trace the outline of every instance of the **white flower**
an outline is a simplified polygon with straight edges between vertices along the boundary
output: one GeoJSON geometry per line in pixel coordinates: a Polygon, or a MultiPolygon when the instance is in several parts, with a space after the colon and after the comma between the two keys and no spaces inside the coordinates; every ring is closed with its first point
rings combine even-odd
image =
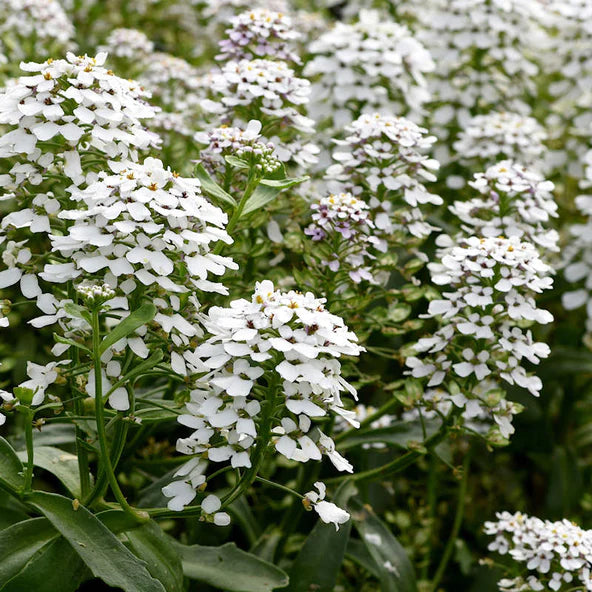
{"type": "Polygon", "coordinates": [[[322,521],[328,524],[334,524],[337,531],[340,525],[347,522],[350,517],[349,513],[330,502],[324,501],[326,490],[326,486],[321,482],[315,482],[314,485],[317,489],[318,493],[313,490],[305,494],[305,498],[313,507],[318,514],[322,521]]]}
{"type": "Polygon", "coordinates": [[[123,28],[117,28],[112,31],[107,38],[104,46],[100,48],[103,51],[107,52],[113,57],[134,60],[141,60],[153,52],[154,45],[143,32],[135,29],[123,28]]]}

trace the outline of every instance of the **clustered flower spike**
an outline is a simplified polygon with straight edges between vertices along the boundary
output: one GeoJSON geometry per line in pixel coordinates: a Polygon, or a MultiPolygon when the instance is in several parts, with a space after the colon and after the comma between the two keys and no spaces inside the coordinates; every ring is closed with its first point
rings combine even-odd
{"type": "Polygon", "coordinates": [[[226,31],[227,38],[219,42],[221,52],[216,58],[220,60],[230,60],[239,61],[243,59],[254,59],[258,58],[275,59],[298,64],[300,60],[299,55],[291,48],[295,41],[299,39],[300,34],[293,29],[292,21],[290,17],[280,12],[276,12],[267,8],[256,8],[232,18],[230,22],[230,26],[226,31]]]}
{"type": "Polygon", "coordinates": [[[448,128],[462,127],[471,116],[499,107],[525,114],[529,113],[528,101],[536,95],[536,76],[539,72],[534,48],[538,48],[544,37],[539,15],[547,8],[535,0],[427,0],[421,3],[408,2],[406,7],[412,19],[416,20],[417,36],[430,52],[438,66],[429,78],[429,88],[433,95],[435,107],[431,115],[431,129],[436,130],[439,138],[444,139],[448,134],[448,128]]]}
{"type": "MultiPolygon", "coordinates": [[[[370,215],[369,206],[362,200],[349,193],[342,192],[338,194],[330,194],[311,204],[313,222],[305,230],[305,234],[310,236],[312,240],[321,243],[325,243],[329,250],[327,254],[328,258],[321,262],[335,273],[344,267],[348,270],[349,277],[356,283],[366,280],[372,282],[376,281],[370,268],[371,262],[375,257],[370,251],[375,250],[386,253],[387,247],[386,240],[382,237],[370,215]]],[[[336,291],[339,286],[335,285],[336,291]]]]}
{"type": "Polygon", "coordinates": [[[199,180],[181,177],[154,158],[147,158],[144,163],[122,162],[110,164],[114,173],[105,172],[99,173],[96,181],[83,190],[73,190],[71,198],[83,207],[61,213],[60,218],[75,221],[63,236],[52,235],[52,248],[67,257],[70,262],[60,266],[59,277],[52,275],[51,265],[46,266],[42,277],[48,281],[59,282],[87,273],[95,277],[101,272],[112,286],[125,281],[125,289],[128,293],[134,290],[138,282],[146,286],[156,284],[166,291],[181,293],[190,291],[190,285],[199,290],[226,293],[225,287],[208,279],[210,275],[222,275],[228,269],[238,269],[237,265],[230,259],[210,252],[210,244],[217,241],[232,242],[224,228],[227,221],[227,215],[202,196],[199,180]]]}
{"type": "Polygon", "coordinates": [[[335,27],[310,44],[310,51],[314,56],[304,69],[305,76],[320,76],[314,85],[313,101],[318,112],[312,113],[316,118],[332,116],[334,125],[339,126],[348,123],[362,111],[372,109],[385,109],[395,112],[409,112],[418,115],[430,97],[424,75],[434,70],[435,66],[429,53],[412,35],[408,28],[392,21],[375,11],[361,10],[358,22],[352,24],[338,22],[335,27]]]}
{"type": "Polygon", "coordinates": [[[154,44],[144,33],[136,29],[122,28],[117,28],[112,31],[107,38],[104,46],[100,50],[108,52],[111,57],[122,58],[141,61],[145,60],[147,56],[153,52],[154,44]]]}
{"type": "MultiPolygon", "coordinates": [[[[36,175],[41,183],[41,172],[51,166],[61,166],[64,173],[76,183],[81,182],[81,146],[100,151],[110,158],[137,158],[137,150],[159,145],[158,137],[144,129],[140,120],[153,117],[156,111],[144,100],[150,95],[136,82],[121,79],[103,67],[107,54],[103,52],[94,57],[78,56],[68,52],[66,60],[48,60],[41,64],[21,63],[22,70],[33,74],[20,78],[0,95],[0,123],[12,128],[0,138],[0,158],[18,157],[27,165],[15,167],[11,180],[15,186],[24,175],[36,175]],[[64,143],[59,155],[54,156],[54,149],[46,144],[49,140],[64,143]]],[[[3,186],[9,180],[3,175],[3,186]]]]}
{"type": "Polygon", "coordinates": [[[501,592],[520,592],[528,590],[536,591],[551,590],[555,592],[564,592],[577,589],[592,591],[592,531],[583,529],[574,523],[567,520],[553,522],[517,512],[513,514],[507,511],[496,514],[497,520],[486,522],[483,528],[486,534],[496,538],[488,545],[488,549],[501,555],[509,555],[525,571],[524,575],[513,578],[503,578],[497,583],[501,592]]]}
{"type": "Polygon", "coordinates": [[[565,292],[562,296],[563,307],[570,311],[585,306],[587,315],[586,328],[588,335],[592,334],[592,196],[586,195],[576,197],[576,205],[578,209],[586,218],[585,222],[573,224],[569,227],[570,241],[563,251],[562,265],[564,276],[568,283],[574,284],[576,289],[565,292]]]}
{"type": "Polygon", "coordinates": [[[244,160],[251,161],[259,172],[265,176],[272,174],[282,166],[281,162],[275,155],[275,146],[270,142],[263,143],[260,136],[261,122],[252,119],[244,130],[237,127],[227,127],[215,128],[206,132],[199,132],[194,135],[194,139],[198,142],[207,145],[200,150],[200,161],[210,174],[217,173],[224,176],[227,165],[225,156],[235,156],[244,160]]]}
{"type": "Polygon", "coordinates": [[[31,59],[39,56],[44,57],[50,55],[52,51],[61,51],[71,47],[75,31],[72,23],[58,0],[0,0],[0,34],[3,40],[2,47],[11,52],[10,60],[18,63],[18,59],[31,59]],[[31,47],[31,54],[26,48],[31,47]]]}
{"type": "Polygon", "coordinates": [[[201,111],[200,104],[206,95],[207,77],[202,76],[196,68],[183,59],[166,53],[156,52],[148,55],[145,61],[145,66],[139,80],[144,87],[150,91],[154,101],[161,109],[153,119],[151,127],[157,130],[172,131],[185,136],[190,136],[196,131],[197,127],[195,123],[201,111]]]}
{"type": "Polygon", "coordinates": [[[444,255],[441,262],[429,264],[433,283],[448,288],[441,299],[431,300],[426,318],[440,317],[441,327],[431,336],[420,339],[414,347],[417,356],[407,358],[408,373],[414,377],[428,380],[427,386],[445,388],[456,407],[479,406],[486,412],[493,413],[493,418],[498,424],[502,436],[507,439],[513,431],[508,414],[498,415],[493,409],[499,402],[499,393],[492,397],[475,389],[483,379],[500,380],[527,389],[533,396],[538,396],[543,382],[536,376],[530,375],[522,365],[523,359],[535,364],[551,352],[545,343],[534,342],[531,332],[522,328],[525,323],[547,324],[554,319],[550,313],[537,307],[534,296],[552,287],[551,268],[542,261],[536,248],[529,243],[521,242],[517,237],[505,238],[471,238],[462,239],[444,255]]]}
{"type": "Polygon", "coordinates": [[[462,160],[474,160],[486,164],[493,164],[501,158],[505,158],[513,160],[527,166],[538,164],[544,155],[546,150],[543,143],[546,139],[547,135],[543,128],[534,118],[508,112],[492,112],[485,115],[477,115],[471,119],[464,130],[460,132],[458,139],[453,146],[462,160]]]}
{"type": "Polygon", "coordinates": [[[272,118],[285,120],[301,131],[307,133],[314,133],[314,122],[300,113],[296,108],[309,102],[310,82],[296,76],[293,70],[284,62],[279,62],[263,59],[233,61],[225,63],[220,72],[212,74],[211,89],[221,95],[220,102],[202,101],[202,107],[225,118],[231,116],[233,109],[242,106],[249,106],[254,102],[260,103],[262,112],[272,118]]]}
{"type": "Polygon", "coordinates": [[[427,204],[439,205],[443,203],[440,196],[430,193],[423,183],[436,181],[435,172],[439,167],[439,163],[427,154],[436,139],[427,135],[427,131],[405,118],[375,113],[361,116],[344,129],[349,135],[343,140],[334,140],[339,148],[332,155],[338,163],[329,167],[325,176],[331,181],[357,196],[367,191],[371,196],[369,206],[374,212],[376,226],[387,234],[399,229],[416,237],[426,237],[434,228],[425,221],[421,207],[427,204]],[[382,200],[377,195],[385,196],[382,200]]]}
{"type": "Polygon", "coordinates": [[[502,161],[490,167],[483,173],[476,174],[469,185],[479,192],[480,196],[464,201],[455,201],[449,209],[459,219],[466,234],[487,237],[493,237],[502,235],[510,237],[515,236],[522,240],[537,245],[541,251],[558,251],[559,236],[556,230],[546,228],[551,218],[557,216],[557,206],[552,194],[554,183],[543,179],[541,175],[512,161],[502,161]]]}
{"type": "Polygon", "coordinates": [[[257,283],[251,300],[240,299],[232,302],[228,308],[212,307],[203,319],[207,339],[186,356],[189,366],[201,375],[191,392],[186,414],[179,417],[179,422],[195,430],[191,435],[178,441],[177,448],[183,454],[200,454],[176,475],[183,478],[167,487],[165,494],[173,498],[169,506],[178,509],[193,499],[196,487],[205,481],[204,473],[209,463],[229,462],[235,468],[252,466],[253,448],[258,439],[271,438],[275,449],[286,458],[300,462],[320,459],[324,453],[338,470],[352,472],[352,465],[336,451],[333,440],[312,424],[312,420],[333,411],[357,424],[342,403],[342,392],[356,396],[356,391],[341,375],[340,356],[345,355],[358,356],[363,349],[341,319],[325,309],[323,299],[315,298],[311,293],[281,292],[268,280],[257,283]]]}

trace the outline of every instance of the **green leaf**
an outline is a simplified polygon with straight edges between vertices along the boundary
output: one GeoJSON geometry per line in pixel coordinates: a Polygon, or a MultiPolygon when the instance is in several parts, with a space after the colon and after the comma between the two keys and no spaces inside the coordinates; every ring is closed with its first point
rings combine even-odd
{"type": "Polygon", "coordinates": [[[12,493],[15,493],[24,487],[24,468],[15,451],[4,438],[0,437],[0,484],[6,488],[12,493]]]}
{"type": "Polygon", "coordinates": [[[121,588],[126,592],[166,592],[163,586],[150,575],[144,562],[135,557],[103,523],[83,506],[79,506],[78,510],[74,510],[70,499],[59,495],[38,491],[27,496],[27,501],[47,517],[54,526],[68,541],[74,550],[78,554],[95,577],[101,578],[108,585],[121,588]]]}
{"type": "Polygon", "coordinates": [[[243,209],[242,216],[246,215],[261,208],[275,199],[280,193],[281,189],[260,184],[257,187],[243,209]]]}
{"type": "MultiPolygon", "coordinates": [[[[47,446],[35,447],[34,454],[34,465],[39,467],[55,475],[63,484],[73,496],[77,498],[81,496],[78,463],[76,455],[67,452],[55,447],[47,446]]],[[[20,459],[25,461],[27,457],[26,451],[19,451],[17,454],[20,459]]]]}
{"type": "Polygon", "coordinates": [[[379,569],[364,543],[358,539],[350,538],[347,545],[346,552],[346,556],[353,561],[366,570],[379,580],[380,574],[379,569]]]}
{"type": "Polygon", "coordinates": [[[295,178],[273,179],[262,179],[260,182],[261,185],[282,189],[288,188],[298,184],[300,184],[308,180],[311,177],[305,176],[295,178]]]}
{"type": "Polygon", "coordinates": [[[183,567],[183,572],[186,577],[206,583],[214,587],[233,592],[270,592],[277,588],[284,588],[288,583],[288,578],[285,572],[274,565],[237,548],[234,543],[228,543],[219,547],[212,547],[196,545],[188,546],[177,544],[175,545],[181,556],[183,567]]]}
{"type": "MultiPolygon", "coordinates": [[[[335,586],[338,574],[342,564],[351,529],[351,520],[341,525],[336,532],[335,525],[323,523],[319,518],[316,524],[306,539],[289,572],[290,582],[287,592],[301,592],[311,590],[318,592],[332,592],[335,586]]],[[[354,493],[355,489],[346,482],[340,487],[335,496],[335,503],[341,507],[346,503],[348,497],[354,493]]]]}
{"type": "Polygon", "coordinates": [[[14,577],[40,549],[50,541],[59,536],[55,529],[46,518],[35,518],[20,522],[0,531],[0,585],[4,584],[14,577]]]}
{"type": "Polygon", "coordinates": [[[53,336],[55,341],[59,343],[65,344],[88,352],[92,351],[88,347],[72,339],[66,338],[61,336],[54,332],[53,336]]]}
{"type": "Polygon", "coordinates": [[[227,155],[224,160],[233,167],[240,169],[249,169],[250,167],[248,162],[233,155],[227,155]]]}
{"type": "Polygon", "coordinates": [[[82,319],[86,321],[90,325],[92,322],[91,316],[88,310],[82,306],[71,302],[67,302],[63,307],[66,313],[72,317],[82,319]]]}
{"type": "Polygon", "coordinates": [[[148,358],[133,368],[112,386],[115,388],[120,384],[128,383],[145,372],[154,368],[155,365],[163,359],[165,353],[161,350],[157,350],[148,358]]]}
{"type": "Polygon", "coordinates": [[[26,591],[45,592],[76,592],[82,582],[89,578],[90,574],[83,561],[63,537],[59,537],[45,544],[32,558],[17,575],[1,588],[2,592],[22,592],[26,591]]]}
{"type": "Polygon", "coordinates": [[[151,303],[146,303],[133,312],[124,319],[107,334],[101,343],[99,349],[100,354],[104,353],[108,348],[120,340],[126,337],[142,326],[152,321],[156,313],[156,307],[151,303]]]}
{"type": "Polygon", "coordinates": [[[205,169],[202,164],[198,164],[195,171],[195,175],[200,181],[202,190],[211,197],[236,207],[237,203],[235,199],[223,189],[213,180],[205,169]]]}
{"type": "Polygon", "coordinates": [[[355,499],[350,501],[348,506],[351,512],[353,523],[369,553],[376,563],[382,592],[417,592],[416,578],[413,568],[402,546],[393,535],[388,527],[359,500],[355,499]]]}
{"type": "Polygon", "coordinates": [[[168,537],[166,537],[156,522],[150,521],[140,527],[125,533],[134,554],[147,562],[147,568],[151,575],[162,583],[167,592],[183,592],[183,571],[180,556],[168,537]]]}
{"type": "MultiPolygon", "coordinates": [[[[353,429],[348,432],[339,443],[338,450],[345,450],[365,444],[371,444],[382,443],[402,448],[407,448],[410,442],[424,442],[424,437],[420,422],[396,422],[389,427],[364,430],[360,431],[353,429]]],[[[427,438],[436,433],[441,425],[442,421],[435,419],[431,419],[424,422],[427,438]]]]}
{"type": "Polygon", "coordinates": [[[265,531],[257,540],[250,550],[251,553],[266,561],[272,562],[278,545],[283,537],[282,531],[276,527],[272,527],[265,531]]]}

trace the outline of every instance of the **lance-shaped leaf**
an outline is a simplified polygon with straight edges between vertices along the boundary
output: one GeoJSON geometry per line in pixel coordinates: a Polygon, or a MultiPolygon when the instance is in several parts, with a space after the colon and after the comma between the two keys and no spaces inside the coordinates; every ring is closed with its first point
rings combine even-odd
{"type": "Polygon", "coordinates": [[[156,307],[150,303],[146,303],[126,317],[107,334],[100,344],[99,351],[102,354],[112,345],[131,334],[139,328],[153,320],[156,313],[156,307]]]}
{"type": "Polygon", "coordinates": [[[229,204],[234,207],[237,205],[236,200],[216,183],[210,176],[202,164],[197,164],[195,171],[195,176],[200,180],[202,191],[215,200],[218,200],[229,204]]]}
{"type": "Polygon", "coordinates": [[[0,485],[14,493],[23,488],[24,484],[24,468],[15,451],[5,439],[0,436],[0,485]]]}
{"type": "Polygon", "coordinates": [[[95,516],[81,505],[74,511],[71,500],[60,495],[37,491],[27,496],[27,502],[40,511],[65,538],[91,571],[94,576],[100,578],[110,586],[121,588],[125,592],[167,592],[162,584],[151,576],[144,561],[139,559],[95,516]]]}
{"type": "Polygon", "coordinates": [[[214,547],[195,545],[188,546],[175,544],[181,556],[184,575],[189,578],[203,582],[220,589],[232,592],[271,592],[277,588],[284,588],[288,583],[288,577],[285,572],[274,565],[237,548],[234,543],[228,543],[219,547],[214,547]]]}

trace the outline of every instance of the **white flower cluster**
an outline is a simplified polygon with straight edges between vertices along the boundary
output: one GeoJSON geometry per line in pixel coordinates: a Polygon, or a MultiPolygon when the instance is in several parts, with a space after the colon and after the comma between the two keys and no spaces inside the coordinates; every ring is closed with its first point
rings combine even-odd
{"type": "Polygon", "coordinates": [[[563,251],[563,257],[562,266],[565,278],[569,284],[576,284],[575,289],[565,292],[562,296],[562,302],[565,309],[572,310],[585,306],[587,315],[586,328],[588,334],[592,334],[592,196],[586,195],[577,196],[575,201],[578,209],[586,218],[586,222],[573,224],[569,228],[569,235],[570,241],[563,251]]]}
{"type": "Polygon", "coordinates": [[[300,113],[296,108],[309,102],[310,92],[310,81],[296,77],[294,72],[286,63],[262,59],[227,62],[221,71],[212,75],[211,89],[221,95],[220,102],[202,101],[202,107],[211,112],[219,114],[224,118],[228,118],[234,109],[241,106],[252,106],[254,102],[259,105],[262,113],[274,119],[285,120],[297,129],[305,133],[314,133],[314,122],[300,113]]]}
{"type": "Polygon", "coordinates": [[[244,160],[252,161],[256,169],[264,175],[268,175],[276,171],[281,165],[281,161],[274,156],[275,148],[271,142],[264,143],[260,141],[261,121],[251,120],[244,130],[237,127],[227,127],[215,128],[206,132],[199,132],[194,135],[195,141],[207,145],[200,150],[200,160],[210,174],[216,173],[224,175],[226,170],[225,156],[235,156],[244,160]]]}
{"type": "Polygon", "coordinates": [[[204,472],[208,462],[230,462],[232,467],[255,468],[264,452],[255,443],[268,441],[271,436],[275,449],[286,458],[300,462],[319,460],[325,453],[338,470],[352,472],[352,465],[336,451],[334,442],[319,429],[313,429],[312,419],[325,416],[330,410],[351,420],[352,414],[343,407],[341,398],[343,390],[356,397],[356,391],[341,375],[340,355],[359,355],[364,349],[358,345],[356,336],[348,330],[341,318],[331,314],[324,307],[324,300],[315,298],[311,293],[279,292],[268,280],[257,283],[251,302],[244,299],[233,301],[228,308],[212,307],[202,322],[208,334],[206,340],[186,356],[189,365],[202,375],[192,392],[186,415],[179,416],[179,422],[195,430],[191,435],[178,441],[177,448],[181,453],[202,455],[199,461],[178,473],[183,479],[172,484],[164,493],[172,497],[171,507],[178,509],[193,499],[196,487],[205,481],[204,472]]]}
{"type": "Polygon", "coordinates": [[[9,51],[11,60],[16,62],[20,59],[30,59],[52,55],[52,51],[62,51],[73,45],[74,27],[58,0],[0,0],[0,32],[3,42],[3,49],[9,51]]]}
{"type": "Polygon", "coordinates": [[[529,374],[522,365],[523,359],[536,364],[551,353],[547,344],[534,341],[531,332],[522,328],[525,323],[549,323],[554,319],[549,312],[538,308],[534,296],[551,287],[550,267],[541,261],[538,251],[532,244],[521,242],[517,237],[505,238],[470,238],[462,239],[444,255],[441,262],[429,264],[433,283],[451,288],[439,299],[430,301],[427,317],[440,317],[441,327],[431,336],[420,339],[414,347],[416,353],[425,355],[407,357],[408,373],[416,378],[428,378],[427,386],[447,389],[453,402],[459,407],[478,404],[485,412],[492,413],[503,437],[507,438],[513,431],[505,409],[502,417],[494,409],[499,403],[499,397],[491,397],[475,389],[483,379],[500,379],[528,390],[533,396],[538,396],[543,384],[537,376],[529,374]]]}
{"type": "MultiPolygon", "coordinates": [[[[61,142],[55,158],[63,158],[63,172],[75,183],[81,183],[80,157],[83,150],[98,150],[110,158],[136,158],[136,151],[157,145],[159,141],[157,136],[146,131],[141,123],[141,119],[154,117],[155,109],[144,100],[149,96],[136,82],[121,79],[103,67],[107,54],[99,53],[95,58],[68,53],[66,60],[48,60],[42,64],[24,63],[20,67],[33,75],[21,77],[0,95],[0,122],[11,129],[0,138],[0,158],[14,157],[25,154],[26,165],[18,165],[11,173],[12,184],[18,186],[20,180],[37,175],[37,183],[41,182],[41,171],[58,165],[54,159],[55,148],[46,142],[61,142]]],[[[6,187],[8,179],[4,176],[1,183],[6,187]]]]}
{"type": "Polygon", "coordinates": [[[583,590],[592,591],[592,531],[584,530],[574,523],[567,520],[555,521],[543,520],[520,513],[501,512],[496,514],[497,521],[485,522],[484,529],[486,534],[496,538],[488,545],[488,549],[503,555],[509,554],[514,560],[527,570],[527,575],[511,578],[504,578],[498,582],[501,592],[514,592],[551,590],[555,592],[571,590],[583,590]]]}
{"type": "Polygon", "coordinates": [[[592,16],[592,3],[588,0],[551,0],[545,3],[543,23],[549,31],[547,38],[547,46],[540,57],[541,68],[549,81],[546,88],[550,96],[548,107],[548,114],[544,122],[551,138],[559,141],[558,148],[553,154],[555,171],[563,175],[566,169],[573,177],[581,177],[585,163],[582,158],[589,149],[592,121],[592,114],[589,107],[592,96],[592,31],[590,27],[592,16]]]}
{"type": "Polygon", "coordinates": [[[206,80],[196,68],[183,59],[169,54],[157,52],[148,55],[145,62],[145,67],[139,79],[140,83],[151,92],[153,99],[162,109],[153,119],[152,126],[158,130],[173,131],[185,136],[191,136],[196,128],[196,121],[200,111],[200,104],[206,95],[206,80]]]}
{"type": "Polygon", "coordinates": [[[418,39],[427,47],[438,66],[429,80],[429,87],[436,105],[431,122],[433,129],[458,125],[462,128],[472,115],[485,112],[494,107],[529,113],[527,101],[536,94],[536,76],[539,70],[535,60],[536,48],[544,37],[539,22],[539,15],[543,5],[535,0],[428,0],[420,4],[410,3],[413,16],[418,19],[418,39]]]}
{"type": "Polygon", "coordinates": [[[333,29],[325,33],[308,47],[314,58],[306,65],[304,72],[307,76],[320,76],[314,86],[313,101],[318,112],[313,114],[316,118],[333,116],[333,125],[340,126],[348,123],[363,111],[384,109],[397,113],[408,112],[417,116],[421,114],[423,105],[431,98],[423,75],[434,70],[435,66],[428,51],[414,38],[408,28],[384,18],[379,12],[361,10],[358,23],[350,24],[338,22],[333,29]]]}
{"type": "Polygon", "coordinates": [[[556,230],[546,228],[551,218],[557,217],[557,205],[553,197],[554,184],[546,180],[536,172],[512,161],[502,161],[490,167],[483,173],[477,173],[469,183],[480,195],[465,201],[456,200],[449,209],[461,222],[463,231],[470,236],[496,237],[501,235],[509,237],[515,236],[526,242],[532,243],[538,246],[542,253],[549,251],[558,252],[559,235],[556,230]]]}
{"type": "Polygon", "coordinates": [[[104,46],[101,47],[101,51],[105,51],[112,57],[129,59],[127,60],[141,61],[145,60],[147,56],[153,52],[154,44],[144,33],[136,29],[122,28],[117,28],[112,31],[107,38],[104,46]]]}
{"type": "Polygon", "coordinates": [[[485,115],[477,115],[470,120],[464,130],[460,132],[458,139],[453,145],[460,158],[464,160],[474,160],[486,164],[492,164],[501,158],[507,158],[526,165],[534,165],[539,163],[546,150],[544,143],[547,137],[546,132],[534,118],[508,112],[492,112],[485,115]]]}
{"type": "Polygon", "coordinates": [[[43,277],[49,281],[59,282],[76,277],[85,272],[96,278],[99,272],[105,273],[111,286],[125,281],[125,291],[129,293],[135,289],[137,281],[146,286],[156,284],[166,291],[181,293],[191,290],[188,284],[199,290],[226,293],[225,287],[208,279],[209,274],[221,275],[228,269],[238,269],[231,259],[209,252],[210,243],[221,240],[227,243],[232,242],[224,229],[228,216],[202,197],[198,179],[183,178],[165,167],[159,159],[147,158],[144,163],[120,162],[111,164],[113,174],[104,171],[85,189],[72,191],[72,199],[80,204],[78,209],[61,212],[60,218],[75,221],[62,236],[52,235],[52,248],[66,257],[69,262],[60,267],[59,276],[52,276],[47,265],[43,277]]]}
{"type": "Polygon", "coordinates": [[[427,204],[442,205],[442,198],[427,191],[424,182],[437,181],[433,171],[439,169],[439,162],[426,154],[432,147],[436,137],[426,135],[428,131],[405,118],[375,113],[361,116],[344,129],[348,135],[344,140],[333,140],[340,147],[332,154],[337,163],[327,169],[326,177],[356,195],[370,194],[369,205],[375,212],[376,227],[389,234],[398,229],[417,237],[426,237],[434,229],[425,220],[421,207],[427,204]]]}
{"type": "Polygon", "coordinates": [[[300,63],[299,55],[292,49],[293,42],[299,39],[300,34],[294,30],[291,18],[280,12],[276,12],[267,8],[256,8],[232,18],[230,22],[231,26],[226,31],[227,38],[219,42],[221,52],[216,59],[239,61],[243,59],[275,59],[287,62],[300,63]]]}
{"type": "MultiPolygon", "coordinates": [[[[313,222],[305,230],[305,234],[309,235],[313,241],[326,243],[329,248],[329,259],[321,262],[332,271],[337,272],[344,266],[348,271],[348,275],[356,284],[364,280],[376,283],[371,268],[371,261],[376,257],[369,251],[374,250],[386,252],[387,244],[377,231],[368,206],[365,202],[349,193],[342,193],[336,194],[330,194],[319,199],[311,204],[313,222]]],[[[338,290],[338,285],[334,285],[334,289],[338,290]]]]}

